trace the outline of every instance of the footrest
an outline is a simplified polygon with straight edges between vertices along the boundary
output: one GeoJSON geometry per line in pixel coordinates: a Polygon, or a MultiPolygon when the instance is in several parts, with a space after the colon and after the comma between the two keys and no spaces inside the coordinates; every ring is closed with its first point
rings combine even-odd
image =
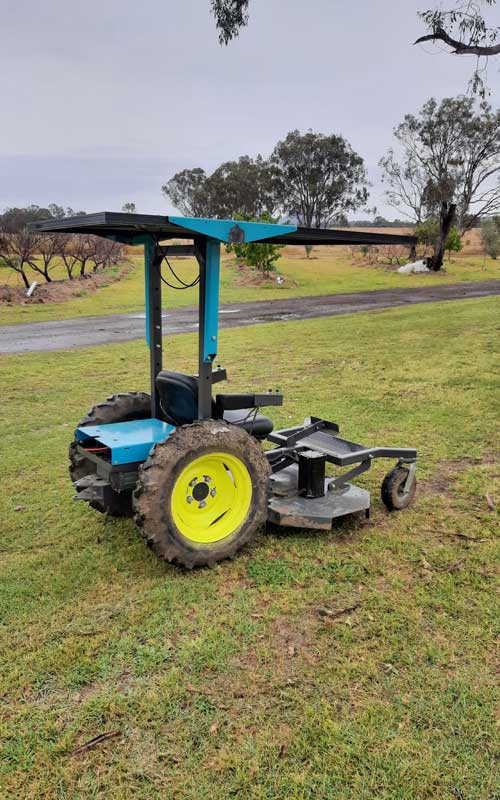
{"type": "Polygon", "coordinates": [[[347,466],[376,458],[397,458],[404,462],[411,462],[417,459],[417,450],[408,448],[379,447],[369,448],[361,444],[339,437],[339,425],[314,417],[310,417],[300,426],[275,432],[268,436],[268,440],[279,445],[283,449],[301,450],[305,449],[318,451],[326,455],[329,462],[339,466],[347,466]]]}
{"type": "Polygon", "coordinates": [[[103,500],[106,491],[111,490],[108,481],[95,475],[89,475],[75,482],[74,486],[78,493],[72,499],[82,501],[90,501],[103,500]]]}

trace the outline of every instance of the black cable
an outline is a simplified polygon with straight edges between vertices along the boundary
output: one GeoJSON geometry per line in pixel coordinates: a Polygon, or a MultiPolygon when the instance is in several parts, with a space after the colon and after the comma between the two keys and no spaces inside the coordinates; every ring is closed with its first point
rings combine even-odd
{"type": "Polygon", "coordinates": [[[199,273],[197,277],[192,283],[187,283],[177,275],[169,261],[166,255],[164,258],[171,272],[178,282],[185,288],[191,288],[198,284],[200,279],[199,273]]]}
{"type": "Polygon", "coordinates": [[[259,407],[255,407],[250,409],[247,414],[244,418],[233,421],[231,424],[240,425],[245,423],[253,416],[251,423],[251,427],[249,432],[251,436],[253,434],[254,426],[256,422],[256,418],[259,412],[259,407]]]}
{"type": "Polygon", "coordinates": [[[180,279],[175,273],[167,259],[165,259],[171,271],[174,276],[183,286],[176,286],[168,282],[164,276],[162,275],[161,266],[157,264],[157,268],[159,276],[162,282],[169,287],[175,290],[182,290],[194,287],[199,284],[200,278],[200,274],[191,284],[187,284],[180,279]]]}
{"type": "Polygon", "coordinates": [[[175,286],[169,283],[163,276],[160,269],[158,267],[159,276],[162,282],[167,286],[172,289],[177,290],[182,290],[184,287],[175,286]]]}

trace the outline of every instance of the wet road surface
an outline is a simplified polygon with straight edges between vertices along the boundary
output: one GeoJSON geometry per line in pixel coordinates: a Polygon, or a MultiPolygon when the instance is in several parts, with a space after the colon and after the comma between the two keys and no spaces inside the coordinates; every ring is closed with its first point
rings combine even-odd
{"type": "MultiPolygon", "coordinates": [[[[241,303],[221,306],[219,323],[222,328],[248,326],[279,321],[288,321],[340,315],[379,310],[408,305],[453,300],[477,298],[500,294],[500,280],[380,290],[343,294],[241,303]]],[[[129,341],[144,338],[145,328],[145,313],[131,313],[127,314],[79,318],[4,326],[0,326],[0,353],[7,354],[30,352],[45,352],[129,341]]],[[[164,335],[169,335],[196,331],[198,327],[198,313],[196,308],[165,310],[163,317],[164,335]]]]}

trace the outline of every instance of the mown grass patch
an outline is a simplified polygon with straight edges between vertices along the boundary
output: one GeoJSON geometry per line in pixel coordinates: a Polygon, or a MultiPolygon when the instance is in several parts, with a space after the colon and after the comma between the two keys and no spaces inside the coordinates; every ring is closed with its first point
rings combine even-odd
{"type": "MultiPolygon", "coordinates": [[[[80,504],[72,504],[65,453],[75,423],[89,405],[114,391],[147,388],[146,348],[140,343],[68,352],[2,358],[2,524],[0,544],[0,796],[7,798],[191,798],[216,800],[229,797],[388,800],[491,800],[499,795],[494,771],[496,676],[492,643],[498,619],[499,432],[499,298],[490,298],[368,314],[221,331],[221,351],[231,376],[228,390],[281,386],[287,404],[274,415],[279,426],[313,413],[340,422],[343,433],[364,442],[418,446],[420,493],[412,510],[388,516],[377,496],[385,468],[381,463],[359,481],[373,492],[373,520],[345,519],[331,533],[273,529],[263,533],[252,549],[210,571],[184,572],[157,561],[143,545],[131,522],[106,520],[80,504]],[[73,749],[104,732],[120,733],[85,753],[72,756],[73,749]]],[[[165,358],[170,367],[194,369],[194,336],[169,340],[165,358]]]]}

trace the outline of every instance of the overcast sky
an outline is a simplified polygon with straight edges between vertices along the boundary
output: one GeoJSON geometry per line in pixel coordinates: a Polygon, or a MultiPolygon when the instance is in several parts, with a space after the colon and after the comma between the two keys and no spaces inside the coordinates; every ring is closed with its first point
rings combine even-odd
{"type": "MultiPolygon", "coordinates": [[[[223,161],[243,155],[269,154],[277,141],[293,128],[343,134],[366,161],[373,187],[370,200],[383,214],[395,215],[384,203],[377,162],[391,144],[392,130],[407,112],[415,111],[432,95],[440,98],[464,92],[475,61],[447,55],[431,45],[413,47],[411,43],[422,31],[416,11],[433,3],[424,0],[251,0],[251,23],[229,47],[220,48],[208,0],[54,0],[1,0],[0,169],[0,207],[54,202],[88,211],[119,210],[125,201],[134,201],[140,213],[171,212],[160,186],[179,169],[201,166],[210,171],[223,161]]],[[[500,102],[499,71],[490,67],[491,103],[500,102]]]]}

